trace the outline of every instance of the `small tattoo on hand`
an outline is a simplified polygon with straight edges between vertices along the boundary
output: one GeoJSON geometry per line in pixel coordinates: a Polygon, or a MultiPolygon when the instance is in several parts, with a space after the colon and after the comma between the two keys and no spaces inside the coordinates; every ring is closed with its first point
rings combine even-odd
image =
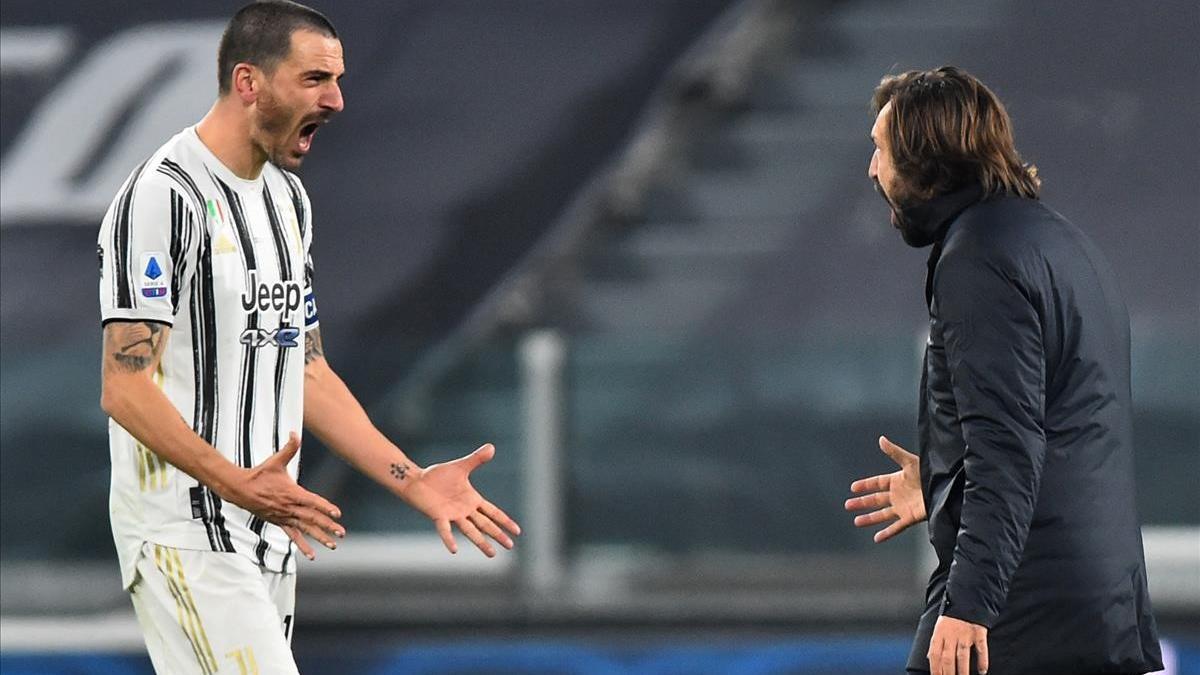
{"type": "Polygon", "coordinates": [[[409,467],[396,463],[390,464],[390,473],[399,480],[404,480],[409,470],[409,467]]]}

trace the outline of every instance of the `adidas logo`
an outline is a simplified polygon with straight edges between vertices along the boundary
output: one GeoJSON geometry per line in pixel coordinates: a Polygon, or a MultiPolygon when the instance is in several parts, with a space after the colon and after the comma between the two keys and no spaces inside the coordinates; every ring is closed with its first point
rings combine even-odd
{"type": "Polygon", "coordinates": [[[226,232],[221,232],[216,239],[213,250],[215,255],[237,252],[237,248],[226,232]]]}

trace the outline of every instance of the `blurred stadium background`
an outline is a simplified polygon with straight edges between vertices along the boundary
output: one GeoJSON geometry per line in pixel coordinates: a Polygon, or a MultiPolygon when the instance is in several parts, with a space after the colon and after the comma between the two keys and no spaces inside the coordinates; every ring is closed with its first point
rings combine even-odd
{"type": "MultiPolygon", "coordinates": [[[[1132,311],[1139,498],[1154,598],[1173,673],[1200,673],[1200,86],[1200,9],[1193,0],[1075,2],[828,0],[597,0],[314,2],[340,29],[347,53],[346,112],[323,132],[302,172],[315,208],[317,288],[328,355],[386,432],[422,464],[454,457],[492,440],[500,453],[477,483],[525,526],[518,552],[489,561],[471,549],[451,559],[423,520],[309,441],[301,481],[343,506],[349,538],[301,570],[295,650],[304,673],[893,673],[901,670],[929,566],[923,528],[879,547],[840,509],[851,479],[890,469],[873,444],[880,432],[913,447],[925,253],[903,246],[866,178],[869,94],[882,73],[954,62],[982,77],[1010,107],[1020,150],[1043,171],[1046,202],[1089,230],[1114,262],[1132,311]]],[[[108,455],[99,388],[95,245],[97,223],[121,179],[153,148],[204,113],[215,94],[215,48],[224,23],[241,2],[4,1],[0,31],[0,264],[0,581],[0,668],[5,673],[149,673],[138,630],[120,583],[107,521],[108,455]]]]}

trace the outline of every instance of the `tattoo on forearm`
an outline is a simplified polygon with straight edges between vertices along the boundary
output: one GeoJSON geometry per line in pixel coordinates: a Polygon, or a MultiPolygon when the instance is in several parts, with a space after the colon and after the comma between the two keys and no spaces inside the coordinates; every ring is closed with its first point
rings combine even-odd
{"type": "Polygon", "coordinates": [[[117,370],[130,373],[139,372],[150,366],[162,352],[167,332],[164,325],[152,322],[113,322],[106,327],[106,350],[112,357],[110,361],[117,370]]]}
{"type": "Polygon", "coordinates": [[[399,480],[403,481],[406,477],[409,471],[409,467],[399,463],[392,463],[390,466],[390,472],[392,476],[399,480]]]}
{"type": "Polygon", "coordinates": [[[315,328],[306,332],[305,343],[305,365],[313,361],[324,356],[323,344],[319,328],[315,328]]]}

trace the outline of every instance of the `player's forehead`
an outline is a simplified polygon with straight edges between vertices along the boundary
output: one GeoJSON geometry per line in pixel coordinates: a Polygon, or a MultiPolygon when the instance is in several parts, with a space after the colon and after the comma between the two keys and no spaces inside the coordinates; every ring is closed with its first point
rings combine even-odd
{"type": "Polygon", "coordinates": [[[335,78],[344,73],[343,49],[340,40],[312,30],[299,29],[292,32],[290,39],[290,52],[283,62],[289,66],[303,72],[313,70],[332,73],[335,78]]]}
{"type": "Polygon", "coordinates": [[[879,111],[872,126],[870,134],[873,140],[878,144],[883,144],[886,140],[886,133],[888,121],[892,106],[891,101],[888,101],[879,111]]]}

